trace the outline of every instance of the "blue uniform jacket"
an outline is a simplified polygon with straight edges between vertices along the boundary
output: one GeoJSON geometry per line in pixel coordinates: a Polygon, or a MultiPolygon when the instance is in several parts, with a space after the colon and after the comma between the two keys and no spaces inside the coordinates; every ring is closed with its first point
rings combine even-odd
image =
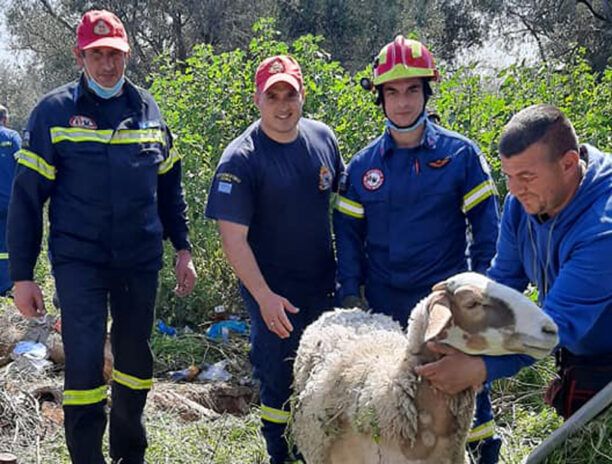
{"type": "Polygon", "coordinates": [[[341,183],[334,219],[338,259],[338,275],[340,298],[350,295],[357,295],[359,286],[369,281],[382,283],[407,290],[418,287],[427,287],[468,268],[466,230],[469,222],[472,238],[469,248],[472,269],[484,274],[494,254],[499,222],[497,194],[486,161],[474,143],[454,132],[447,130],[427,121],[420,146],[410,149],[397,149],[388,130],[355,156],[349,164],[345,181],[341,183]]]}
{"type": "MultiPolygon", "coordinates": [[[[591,146],[586,145],[588,156],[588,167],[580,186],[573,199],[557,216],[542,222],[535,216],[527,214],[518,200],[510,194],[506,200],[502,220],[497,254],[488,273],[491,278],[522,292],[530,281],[537,286],[543,310],[555,321],[559,328],[560,345],[576,355],[593,356],[612,353],[612,339],[610,332],[612,325],[612,156],[603,153],[591,146]]],[[[515,374],[526,362],[527,357],[485,357],[489,379],[515,374]]]]}
{"type": "Polygon", "coordinates": [[[50,235],[49,246],[53,262],[77,261],[118,269],[158,270],[161,266],[162,237],[168,236],[176,249],[189,248],[187,232],[186,209],[181,183],[181,162],[172,145],[171,135],[162,118],[158,107],[149,93],[127,82],[121,96],[108,100],[99,99],[86,89],[83,78],[59,88],[44,96],[31,113],[22,149],[17,154],[18,162],[8,220],[8,241],[11,258],[11,276],[14,281],[31,280],[40,245],[43,227],[42,214],[44,202],[49,198],[50,235]]]}
{"type": "Polygon", "coordinates": [[[14,174],[15,167],[16,163],[14,155],[21,148],[21,139],[19,135],[16,131],[7,128],[0,124],[0,211],[7,211],[14,174]]]}

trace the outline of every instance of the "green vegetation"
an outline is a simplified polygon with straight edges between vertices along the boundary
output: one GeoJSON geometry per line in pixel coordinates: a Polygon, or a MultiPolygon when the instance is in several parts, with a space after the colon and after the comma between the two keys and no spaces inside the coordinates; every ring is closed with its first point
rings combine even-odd
{"type": "MultiPolygon", "coordinates": [[[[234,278],[223,258],[215,225],[204,218],[204,208],[212,175],[225,146],[258,117],[252,99],[254,70],[263,57],[278,53],[292,53],[302,65],[305,77],[306,96],[305,115],[325,122],[336,131],[342,155],[347,161],[382,131],[383,114],[373,103],[374,97],[359,87],[359,78],[369,74],[369,68],[352,76],[320,47],[322,38],[306,35],[291,43],[280,42],[272,20],[261,20],[255,26],[255,35],[248,48],[219,53],[209,45],[197,46],[181,71],[169,58],[161,58],[151,88],[161,106],[168,123],[177,136],[176,145],[184,157],[184,179],[190,211],[191,228],[196,266],[200,277],[194,296],[181,302],[173,296],[172,253],[166,253],[168,261],[163,274],[158,313],[172,323],[198,324],[208,319],[213,307],[222,303],[234,310],[240,305],[234,278]]],[[[454,72],[442,72],[443,80],[434,90],[435,95],[429,106],[440,114],[443,125],[476,141],[488,159],[501,195],[506,191],[499,169],[496,145],[501,129],[513,114],[527,105],[544,102],[556,104],[570,116],[582,141],[591,143],[606,151],[612,150],[612,68],[608,67],[602,75],[594,72],[579,52],[563,65],[551,63],[533,68],[512,66],[493,76],[481,75],[476,67],[462,68],[454,72]]]]}

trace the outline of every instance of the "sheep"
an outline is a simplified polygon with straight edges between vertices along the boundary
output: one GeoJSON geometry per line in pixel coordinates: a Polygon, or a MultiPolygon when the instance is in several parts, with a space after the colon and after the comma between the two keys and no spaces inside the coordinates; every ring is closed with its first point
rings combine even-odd
{"type": "Polygon", "coordinates": [[[446,343],[466,353],[497,355],[516,353],[528,354],[538,359],[545,357],[558,344],[557,328],[553,321],[524,295],[478,274],[469,272],[456,275],[434,286],[431,294],[416,305],[411,314],[407,334],[389,317],[353,309],[348,310],[338,309],[325,313],[306,329],[300,341],[294,365],[294,394],[292,398],[291,434],[308,464],[401,464],[452,464],[465,462],[465,442],[473,417],[475,394],[472,388],[451,396],[436,390],[426,381],[415,374],[414,367],[436,360],[438,356],[427,349],[426,342],[432,340],[446,343]]]}

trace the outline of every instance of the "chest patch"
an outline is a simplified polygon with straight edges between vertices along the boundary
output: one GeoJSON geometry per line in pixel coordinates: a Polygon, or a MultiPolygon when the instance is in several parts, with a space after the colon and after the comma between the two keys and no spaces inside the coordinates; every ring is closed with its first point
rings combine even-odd
{"type": "Polygon", "coordinates": [[[323,165],[320,169],[319,176],[319,190],[323,191],[327,190],[331,187],[333,178],[332,174],[327,166],[323,165]]]}
{"type": "Polygon", "coordinates": [[[371,191],[377,190],[383,185],[384,181],[384,176],[383,172],[379,169],[370,169],[363,175],[362,179],[362,183],[365,189],[371,191]]]}
{"type": "Polygon", "coordinates": [[[449,156],[433,161],[429,162],[428,164],[431,168],[438,169],[445,167],[451,160],[450,156],[449,156]]]}
{"type": "Polygon", "coordinates": [[[76,127],[90,129],[97,129],[97,125],[94,120],[88,117],[80,115],[75,115],[70,118],[69,123],[70,127],[76,127]]]}

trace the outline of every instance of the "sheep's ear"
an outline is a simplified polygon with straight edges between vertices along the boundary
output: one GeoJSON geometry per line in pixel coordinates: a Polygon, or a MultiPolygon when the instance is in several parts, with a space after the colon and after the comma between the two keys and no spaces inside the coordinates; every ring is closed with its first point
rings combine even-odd
{"type": "Polygon", "coordinates": [[[448,290],[447,281],[444,281],[437,283],[432,287],[432,291],[444,291],[444,292],[448,290]]]}
{"type": "Polygon", "coordinates": [[[444,292],[440,296],[432,300],[429,312],[429,318],[425,334],[424,341],[429,341],[438,338],[450,324],[452,318],[451,305],[450,299],[444,292]]]}

